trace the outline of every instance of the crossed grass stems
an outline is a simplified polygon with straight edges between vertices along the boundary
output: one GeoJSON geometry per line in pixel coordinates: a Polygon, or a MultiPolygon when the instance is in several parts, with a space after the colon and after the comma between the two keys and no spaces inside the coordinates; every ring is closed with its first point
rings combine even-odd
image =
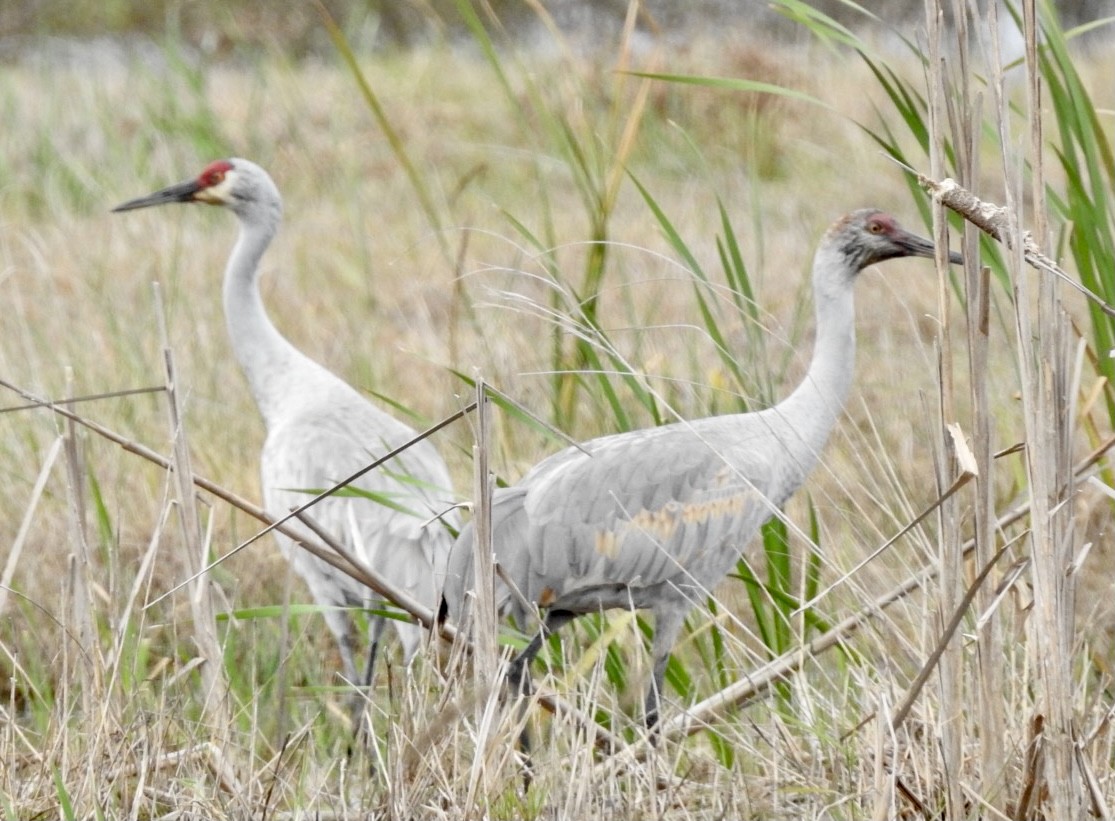
{"type": "MultiPolygon", "coordinates": [[[[1097,111],[1087,109],[1089,102],[1067,56],[1064,39],[1054,30],[1046,45],[1034,58],[1034,66],[1040,61],[1042,73],[1049,85],[1047,89],[1056,112],[1056,128],[1062,139],[1057,146],[1058,160],[1069,179],[1065,195],[1048,188],[1052,208],[1071,228],[1062,237],[1063,247],[1055,248],[1061,257],[1065,248],[1073,256],[1083,284],[1102,298],[1089,304],[1092,315],[1094,337],[1092,350],[1102,352],[1111,350],[1109,309],[1103,299],[1111,301],[1114,267],[1103,255],[1112,245],[1102,236],[1108,225],[1106,208],[1110,200],[1111,161],[1109,144],[1103,138],[1097,111]]],[[[699,731],[706,723],[694,717],[712,715],[716,710],[726,708],[761,691],[799,667],[804,660],[840,643],[841,639],[858,629],[888,604],[923,586],[939,572],[935,566],[916,573],[911,573],[905,582],[802,646],[783,650],[781,655],[761,667],[751,676],[723,688],[712,697],[677,715],[661,726],[663,735],[676,737],[682,733],[699,731]]],[[[940,138],[941,129],[933,127],[928,115],[929,103],[916,86],[904,82],[889,66],[863,47],[848,30],[838,31],[819,16],[809,16],[804,23],[818,32],[819,39],[839,42],[856,49],[875,75],[901,125],[910,132],[906,136],[891,130],[890,121],[875,129],[864,128],[869,137],[877,142],[887,154],[904,160],[903,147],[907,141],[903,137],[914,136],[918,147],[928,154],[933,150],[932,141],[940,138]]],[[[578,165],[574,176],[582,187],[587,207],[594,208],[593,202],[606,205],[612,200],[598,195],[608,191],[607,185],[601,186],[595,163],[599,163],[600,157],[591,155],[592,143],[586,136],[559,119],[541,119],[545,124],[542,133],[561,134],[567,141],[569,163],[578,165]]],[[[570,402],[570,392],[578,383],[577,365],[585,363],[578,356],[592,356],[592,347],[580,346],[574,351],[555,351],[554,372],[566,368],[562,377],[555,377],[555,417],[561,427],[575,428],[569,416],[562,416],[576,406],[570,402]]],[[[980,594],[974,582],[963,591],[942,597],[942,609],[953,614],[941,631],[935,649],[926,655],[927,659],[901,703],[910,704],[933,666],[946,639],[954,631],[957,618],[963,613],[973,593],[980,594]]],[[[1093,451],[1064,474],[1078,481],[1090,476],[1111,443],[1093,430],[1093,451]]],[[[1033,757],[1027,754],[1021,801],[1016,817],[1026,817],[1025,807],[1042,801],[1039,780],[1032,777],[1036,767],[1033,757]]],[[[986,534],[1033,515],[1032,526],[1039,527],[1043,518],[1024,503],[978,528],[986,534]]],[[[994,241],[984,238],[980,255],[990,262],[994,278],[1008,295],[1014,293],[1007,267],[994,252],[994,241]]],[[[374,588],[374,580],[333,551],[324,540],[316,547],[334,560],[341,562],[364,583],[374,588]]],[[[947,743],[941,745],[943,772],[960,772],[964,765],[947,743]]],[[[1001,597],[1025,569],[1019,563],[1003,574],[1004,581],[997,591],[982,590],[991,597],[1001,597]]],[[[602,249],[607,239],[606,212],[593,213],[594,239],[602,249]]],[[[964,289],[963,283],[953,282],[955,292],[967,309],[970,303],[978,314],[979,307],[975,289],[964,289]]],[[[602,259],[596,255],[586,264],[584,282],[591,287],[591,277],[600,274],[602,259]]],[[[949,160],[961,165],[959,154],[973,149],[961,141],[944,149],[949,160]]],[[[527,235],[521,223],[516,223],[524,232],[523,237],[527,245],[539,249],[552,246],[550,238],[527,235]]],[[[1098,373],[1110,373],[1115,361],[1101,354],[1093,358],[1091,363],[1098,373]]],[[[1109,390],[1099,390],[1096,394],[1099,408],[1105,403],[1115,419],[1115,399],[1109,390]]],[[[976,759],[985,765],[981,772],[992,784],[1002,770],[981,759],[976,759]]],[[[940,82],[940,64],[927,58],[926,67],[933,84],[940,82]]],[[[985,572],[1002,555],[1001,551],[980,557],[980,568],[985,572]]],[[[605,729],[593,730],[593,720],[583,717],[576,720],[598,740],[605,729]]],[[[719,86],[708,78],[704,78],[705,85],[746,91],[746,81],[719,86]]],[[[1026,559],[1033,567],[1032,576],[1049,576],[1038,563],[1041,557],[1026,559]]],[[[788,9],[795,8],[803,15],[809,14],[803,3],[787,2],[780,4],[788,9]]],[[[928,208],[919,190],[912,199],[926,216],[928,208]]],[[[968,481],[969,472],[961,470],[948,490],[954,493],[955,483],[968,481]]],[[[984,301],[984,328],[986,324],[986,301],[988,284],[985,279],[981,287],[984,301]]],[[[717,248],[729,261],[736,252],[726,246],[717,248]]],[[[625,755],[641,755],[646,748],[636,744],[625,755]]],[[[200,486],[224,499],[219,488],[209,484],[200,486]]],[[[1038,184],[1043,180],[1041,167],[1030,169],[1038,184]]],[[[952,730],[951,725],[942,727],[942,733],[963,734],[963,728],[952,730]]],[[[963,544],[962,556],[969,556],[973,545],[970,541],[963,544]]],[[[545,104],[532,96],[538,89],[533,89],[527,96],[530,104],[545,104]]],[[[915,526],[918,516],[900,530],[896,537],[915,526]]],[[[960,62],[956,76],[972,76],[960,62]]],[[[927,511],[947,502],[945,492],[927,511]]],[[[626,156],[621,149],[614,167],[621,167],[626,156]]],[[[1015,168],[1004,167],[1004,179],[1010,179],[1015,168]]],[[[1048,235],[1036,224],[1034,233],[1042,239],[1048,235]]],[[[622,410],[621,403],[614,401],[614,395],[610,400],[612,409],[622,410]]],[[[663,230],[669,235],[663,214],[659,219],[663,230]]],[[[962,111],[972,111],[971,107],[966,103],[957,106],[962,111]]],[[[498,69],[502,57],[492,56],[492,60],[498,69]]],[[[424,184],[421,175],[412,175],[418,185],[424,184]]],[[[942,579],[942,590],[949,590],[949,581],[942,579]]],[[[1036,25],[1032,18],[1027,23],[1031,33],[1036,25]]],[[[1001,141],[1003,146],[1011,145],[1011,141],[1004,136],[1001,141]]],[[[875,552],[881,552],[890,544],[889,540],[875,552]]],[[[251,506],[235,505],[250,513],[251,506]]],[[[911,191],[918,185],[909,177],[911,191]]],[[[605,379],[600,379],[600,388],[606,390],[605,379]]],[[[1037,738],[1041,732],[1034,730],[1030,739],[1037,738]]],[[[999,99],[1000,118],[1005,107],[999,99]]],[[[130,449],[126,439],[117,443],[130,449]]],[[[434,231],[440,242],[444,232],[434,231]]],[[[910,165],[921,165],[918,161],[905,161],[910,165]]],[[[1091,733],[1078,743],[1086,744],[1091,733]]],[[[1034,488],[1031,493],[1041,495],[1040,489],[1034,488]]],[[[1051,571],[1058,576],[1065,568],[1051,571]]],[[[689,78],[701,84],[703,78],[689,78]]],[[[653,406],[648,408],[652,415],[657,411],[653,406]]],[[[601,367],[598,373],[606,373],[608,369],[601,367]]],[[[944,119],[938,111],[938,124],[944,119]]],[[[612,174],[605,182],[615,181],[612,174]]],[[[726,229],[725,242],[731,237],[726,229]]],[[[977,441],[983,434],[977,429],[977,441]]],[[[947,712],[947,705],[942,705],[942,712],[947,712]]],[[[950,784],[949,790],[960,789],[950,784]]],[[[1000,704],[998,710],[1009,709],[1000,704]]],[[[429,212],[437,217],[435,209],[429,212]]],[[[954,801],[953,808],[960,806],[954,801]]]]}
{"type": "MultiPolygon", "coordinates": [[[[318,502],[349,487],[352,482],[437,432],[469,416],[492,400],[560,436],[559,432],[502,393],[480,380],[476,382],[476,399],[336,484],[315,494],[306,503],[277,519],[246,499],[191,471],[189,483],[263,523],[264,528],[144,606],[150,608],[184,587],[191,586],[224,561],[274,530],[291,537],[302,548],[357,580],[466,656],[473,650],[469,636],[367,566],[313,520],[312,509],[318,502]],[[309,528],[318,539],[311,540],[288,525],[295,518],[309,528]]],[[[940,568],[931,564],[805,644],[769,661],[758,669],[660,723],[654,735],[642,734],[634,745],[628,743],[542,685],[534,689],[528,699],[549,712],[573,721],[604,754],[632,762],[643,759],[657,737],[674,738],[700,732],[718,711],[748,702],[800,669],[804,662],[836,647],[895,602],[924,587],[938,575],[940,568]]],[[[79,414],[72,408],[80,403],[125,395],[166,392],[174,399],[173,384],[55,401],[41,398],[2,378],[0,385],[22,397],[27,404],[5,409],[9,411],[43,407],[169,472],[179,466],[174,458],[168,458],[79,414]]],[[[993,567],[1012,545],[1008,541],[979,570],[889,721],[892,731],[902,726],[922,689],[993,567]]],[[[919,183],[942,203],[1008,247],[1017,241],[1009,232],[1007,211],[981,202],[950,180],[940,184],[920,174],[919,183]]],[[[798,607],[803,610],[813,606],[822,596],[890,548],[979,473],[962,434],[955,429],[953,439],[959,470],[952,483],[938,498],[824,592],[798,607]]],[[[1115,443],[1111,435],[1072,467],[1073,483],[1084,482],[1115,443]]],[[[1067,276],[1039,249],[1028,234],[1024,239],[1026,259],[1035,269],[1068,280],[1067,276]]],[[[1000,531],[1024,519],[1031,511],[1029,502],[1018,505],[995,521],[1000,531]]],[[[478,433],[476,449],[487,454],[486,425],[474,426],[478,433]]],[[[1085,292],[1105,314],[1114,310],[1092,292],[1085,292]]],[[[973,538],[963,545],[963,555],[968,558],[976,545],[973,538]]],[[[1009,576],[1016,579],[1024,567],[1025,561],[1011,568],[1009,576]]],[[[220,656],[205,660],[209,669],[220,668],[220,656]]],[[[848,732],[854,732],[875,717],[870,714],[848,732]]],[[[168,376],[173,377],[172,356],[167,349],[168,376]]],[[[1016,452],[1019,446],[996,454],[996,458],[1016,452]]]]}

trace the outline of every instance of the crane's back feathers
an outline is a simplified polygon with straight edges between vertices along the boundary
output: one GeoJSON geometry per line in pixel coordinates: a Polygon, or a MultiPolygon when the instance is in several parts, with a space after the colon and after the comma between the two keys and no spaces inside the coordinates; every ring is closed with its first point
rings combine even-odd
{"type": "MultiPolygon", "coordinates": [[[[786,424],[773,409],[764,413],[710,418],[599,438],[577,448],[568,448],[539,463],[514,487],[496,490],[493,501],[493,540],[500,565],[529,603],[572,612],[590,612],[613,607],[655,608],[665,600],[699,597],[728,572],[756,528],[781,506],[815,464],[820,447],[786,424]]],[[[472,583],[471,524],[463,531],[451,555],[445,596],[451,612],[460,611],[459,593],[472,583]]],[[[503,585],[499,606],[521,618],[526,615],[524,605],[503,585]]]]}
{"type": "MultiPolygon", "coordinates": [[[[614,607],[649,609],[666,628],[662,647],[656,637],[656,677],[659,687],[664,656],[686,610],[703,597],[733,567],[757,529],[798,489],[815,464],[845,401],[851,383],[855,351],[853,290],[857,272],[866,266],[900,256],[933,257],[933,244],[902,229],[892,217],[873,209],[862,209],[837,220],[825,234],[815,254],[812,274],[817,332],[813,356],[807,373],[795,390],[780,403],[764,411],[720,416],[598,438],[579,448],[568,448],[540,462],[512,488],[496,491],[493,501],[492,547],[507,584],[497,584],[498,607],[521,618],[536,606],[556,612],[581,613],[614,607]]],[[[444,598],[451,616],[463,616],[472,584],[473,530],[466,526],[450,554],[444,598]]]]}

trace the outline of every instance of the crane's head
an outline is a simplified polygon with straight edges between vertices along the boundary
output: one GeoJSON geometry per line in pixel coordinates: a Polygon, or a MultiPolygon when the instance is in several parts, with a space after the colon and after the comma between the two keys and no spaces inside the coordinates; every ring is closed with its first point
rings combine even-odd
{"type": "Polygon", "coordinates": [[[211,162],[197,177],[165,188],[148,195],[125,202],[113,208],[113,213],[172,203],[186,203],[195,202],[228,207],[243,218],[248,216],[261,205],[281,209],[278,191],[268,174],[259,166],[247,160],[234,158],[211,162]]]}
{"type": "MultiPolygon", "coordinates": [[[[848,214],[833,224],[825,235],[822,246],[837,254],[853,272],[876,263],[900,257],[918,257],[935,258],[935,246],[931,241],[911,233],[901,227],[893,217],[877,209],[861,209],[848,214]]],[[[958,264],[963,262],[961,255],[955,252],[949,252],[949,261],[958,264]]]]}

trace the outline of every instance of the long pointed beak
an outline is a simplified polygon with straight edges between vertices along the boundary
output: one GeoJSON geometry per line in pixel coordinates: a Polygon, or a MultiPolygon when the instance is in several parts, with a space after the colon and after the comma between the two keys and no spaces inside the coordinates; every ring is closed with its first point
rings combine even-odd
{"type": "MultiPolygon", "coordinates": [[[[910,256],[935,258],[935,245],[929,240],[908,232],[903,231],[900,235],[893,238],[896,243],[910,256]]],[[[950,263],[957,264],[963,264],[963,258],[961,254],[950,250],[948,257],[950,263]]]]}
{"type": "Polygon", "coordinates": [[[200,186],[196,180],[190,180],[163,189],[148,195],[125,202],[113,208],[111,212],[121,212],[171,203],[184,203],[194,201],[200,186]]]}

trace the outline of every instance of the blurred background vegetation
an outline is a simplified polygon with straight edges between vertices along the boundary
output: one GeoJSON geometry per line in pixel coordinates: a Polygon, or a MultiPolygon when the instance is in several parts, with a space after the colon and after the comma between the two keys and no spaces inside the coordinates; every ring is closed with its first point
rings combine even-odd
{"type": "MultiPolygon", "coordinates": [[[[254,0],[160,0],[151,3],[126,0],[9,0],[0,5],[0,59],[9,59],[39,45],[29,41],[43,35],[82,39],[141,34],[154,39],[170,38],[212,57],[247,57],[263,48],[279,46],[292,58],[330,54],[331,44],[320,24],[319,2],[340,25],[357,48],[369,49],[402,47],[435,41],[472,41],[454,0],[365,0],[361,2],[318,0],[314,3],[261,3],[254,0]]],[[[803,27],[791,23],[773,4],[756,0],[643,0],[640,6],[638,29],[656,35],[686,35],[736,29],[792,40],[811,36],[803,27]]],[[[484,5],[518,41],[543,33],[537,7],[541,7],[563,31],[586,43],[611,41],[627,14],[628,0],[490,0],[484,5]]],[[[1055,4],[1066,27],[1097,18],[1115,11],[1113,0],[1060,0],[1055,4]]],[[[892,25],[923,18],[922,4],[899,0],[875,0],[862,7],[892,25]]],[[[864,15],[845,0],[816,0],[808,5],[839,22],[863,24],[864,15]]]]}
{"type": "MultiPolygon", "coordinates": [[[[111,218],[110,205],[185,177],[220,155],[252,156],[272,171],[286,198],[288,224],[266,262],[265,300],[279,327],[304,351],[401,411],[431,422],[458,408],[476,371],[574,438],[769,404],[795,384],[810,349],[808,255],[825,225],[843,209],[870,204],[928,223],[928,201],[883,154],[927,170],[930,139],[945,136],[928,118],[929,68],[990,94],[998,76],[1007,95],[999,114],[1015,136],[1029,128],[1023,72],[1017,62],[926,65],[923,3],[774,0],[642,2],[635,37],[619,34],[629,3],[453,0],[307,3],[2,0],[0,13],[0,104],[6,127],[0,161],[0,293],[5,304],[0,376],[47,396],[161,384],[162,345],[151,306],[151,281],[163,285],[195,470],[254,499],[262,425],[228,351],[217,284],[235,229],[215,208],[111,218]],[[320,9],[339,24],[345,42],[331,40],[320,9]],[[374,86],[378,114],[361,91],[374,86]]],[[[244,790],[216,791],[203,759],[189,759],[133,802],[134,774],[206,743],[213,728],[198,719],[197,659],[184,595],[132,612],[186,576],[188,558],[177,529],[163,526],[166,474],[89,435],[61,474],[60,423],[41,411],[0,415],[0,564],[11,567],[11,608],[1,614],[0,693],[0,772],[0,818],[154,816],[203,801],[209,818],[247,817],[246,807],[370,806],[361,790],[396,809],[383,817],[429,817],[429,807],[456,807],[469,818],[474,741],[467,720],[448,720],[432,664],[414,688],[390,678],[378,713],[387,763],[363,779],[346,776],[334,650],[316,614],[275,604],[306,601],[269,545],[239,554],[215,572],[235,715],[223,754],[246,774],[244,790]],[[74,509],[91,522],[92,621],[101,631],[84,667],[66,656],[71,564],[78,540],[74,509]],[[314,743],[286,746],[289,726],[305,727],[314,743]],[[422,748],[425,770],[412,766],[407,745],[422,748]]],[[[946,560],[942,522],[928,519],[878,562],[861,562],[936,500],[944,449],[934,442],[943,383],[959,397],[943,418],[979,435],[995,459],[976,503],[1004,515],[1029,499],[1021,373],[1034,358],[1017,351],[1015,282],[992,243],[980,255],[992,267],[987,364],[969,369],[956,326],[970,291],[958,278],[935,288],[929,264],[865,275],[857,386],[822,466],[786,510],[794,528],[775,529],[687,632],[670,671],[669,697],[686,706],[777,657],[794,657],[818,631],[946,560]],[[986,420],[972,419],[967,385],[987,390],[986,420]],[[810,608],[817,583],[838,583],[810,608]]],[[[670,741],[651,765],[685,777],[688,817],[881,817],[875,724],[908,756],[902,776],[936,816],[943,792],[970,783],[1007,818],[1006,798],[1029,793],[1040,651],[1028,624],[1030,579],[1065,575],[1035,566],[978,607],[1006,637],[1002,654],[954,641],[953,675],[933,676],[914,721],[895,737],[886,710],[918,677],[965,576],[957,573],[906,598],[837,653],[811,658],[777,697],[723,712],[698,739],[670,741]],[[951,685],[1002,696],[999,704],[949,706],[951,685]],[[959,746],[998,726],[984,759],[959,746]]],[[[1110,49],[1081,49],[1060,30],[1112,12],[1112,0],[1061,2],[1043,37],[1047,158],[1051,251],[1114,304],[1110,49]]],[[[1115,667],[1115,553],[1109,497],[1091,486],[1072,508],[1089,563],[1082,566],[1074,663],[1082,727],[1101,727],[1080,744],[1110,796],[1115,743],[1108,707],[1115,667]]],[[[569,817],[663,817],[652,788],[598,764],[580,735],[555,724],[532,799],[519,802],[520,768],[492,764],[493,818],[550,818],[548,806],[588,784],[569,817]]],[[[614,728],[633,735],[645,665],[639,624],[585,622],[550,654],[552,680],[614,728]]],[[[1082,367],[1075,457],[1105,441],[1115,419],[1110,316],[1071,296],[1078,327],[1095,329],[1082,367]]],[[[992,201],[1034,168],[988,114],[958,97],[982,160],[978,174],[944,170],[992,201]]],[[[162,399],[115,397],[82,409],[137,442],[167,448],[162,399]]],[[[558,444],[509,414],[497,414],[493,464],[511,481],[558,444]]],[[[225,552],[256,528],[224,504],[205,506],[214,552],[225,552]]],[[[471,478],[471,431],[462,424],[439,440],[466,498],[471,478]]],[[[1028,558],[1027,518],[1000,533],[1019,569],[1028,558]]],[[[972,20],[1007,4],[968,0],[972,20]]],[[[1015,49],[1022,38],[1003,20],[1004,47],[1015,49]]]]}

